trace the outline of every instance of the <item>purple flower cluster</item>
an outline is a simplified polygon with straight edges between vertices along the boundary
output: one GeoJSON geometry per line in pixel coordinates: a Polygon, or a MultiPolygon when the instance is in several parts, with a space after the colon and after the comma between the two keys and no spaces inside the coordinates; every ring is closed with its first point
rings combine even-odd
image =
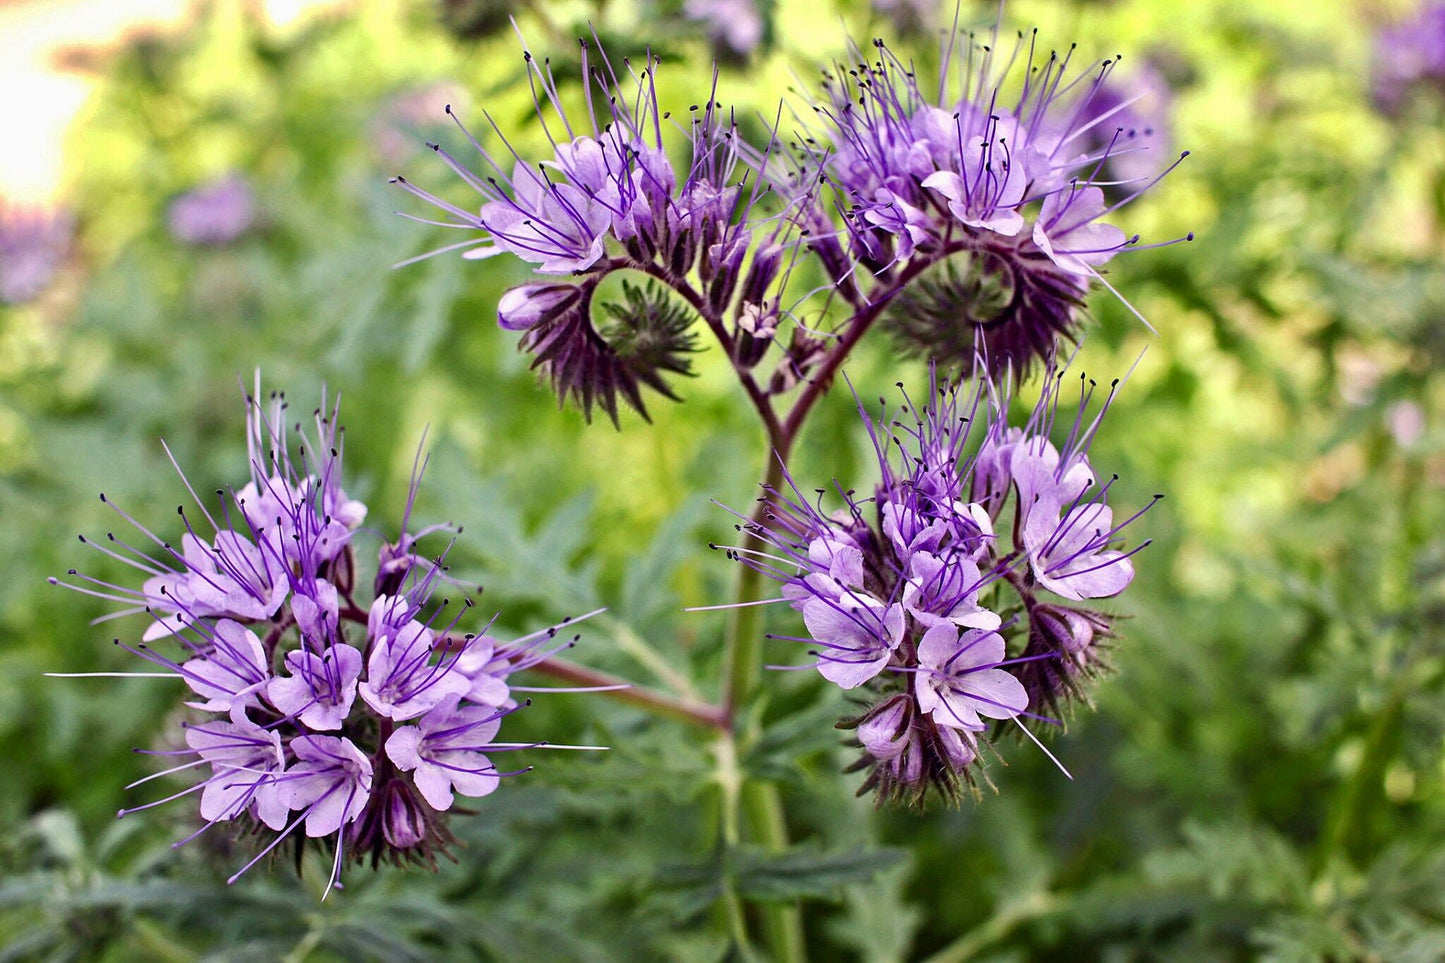
{"type": "Polygon", "coordinates": [[[1375,105],[1382,112],[1391,115],[1399,113],[1413,90],[1433,87],[1438,90],[1445,90],[1445,2],[1426,2],[1413,18],[1382,31],[1376,36],[1372,75],[1372,94],[1375,105]]]}
{"type": "Polygon", "coordinates": [[[999,47],[997,29],[988,44],[962,37],[947,47],[937,90],[925,90],[915,72],[878,40],[871,61],[858,50],[823,79],[821,102],[813,106],[823,128],[803,142],[836,194],[853,258],[875,276],[932,268],[932,275],[899,298],[893,318],[905,343],[944,364],[968,370],[976,358],[1019,373],[1052,355],[1059,339],[1075,337],[1081,302],[1107,262],[1138,240],[1108,221],[1116,210],[1144,192],[1173,167],[1148,160],[1156,175],[1137,179],[1119,200],[1106,199],[1107,169],[1123,156],[1137,156],[1141,146],[1123,122],[1126,103],[1112,102],[1107,82],[1115,62],[1106,61],[1073,73],[1069,56],[1039,56],[1034,35],[1020,37],[1013,50],[999,47]],[[950,91],[948,78],[963,75],[963,90],[950,91]],[[1024,76],[1011,87],[1009,78],[1016,66],[1024,76]]]}
{"type": "MultiPolygon", "coordinates": [[[[477,171],[434,144],[435,151],[482,200],[476,208],[459,205],[398,177],[396,183],[444,212],[445,220],[413,219],[464,231],[468,238],[422,256],[456,250],[472,260],[507,253],[533,264],[539,278],[508,291],[499,302],[499,324],[515,332],[560,396],[616,414],[617,397],[643,413],[641,385],[672,395],[663,374],[690,372],[691,324],[701,318],[728,356],[757,408],[815,376],[826,380],[858,338],[882,316],[907,348],[966,373],[978,357],[1019,376],[1076,337],[1085,298],[1111,258],[1136,243],[1111,218],[1172,168],[1155,157],[1155,126],[1130,119],[1144,108],[1137,97],[1115,98],[1108,83],[1112,60],[1075,73],[1069,56],[1040,56],[1030,35],[1010,50],[950,31],[937,92],[925,92],[917,76],[878,40],[871,63],[859,50],[825,77],[820,96],[785,122],[780,114],[765,145],[748,143],[717,99],[717,80],[684,126],[659,107],[656,58],[620,74],[600,49],[584,40],[581,58],[586,119],[568,118],[550,63],[524,54],[549,155],[527,160],[486,117],[502,149],[491,149],[462,127],[481,164],[477,171]],[[593,303],[602,280],[618,270],[643,274],[649,283],[631,305],[601,304],[614,323],[598,324],[593,303]],[[799,295],[787,290],[795,268],[811,254],[824,283],[799,295]],[[691,146],[687,167],[675,166],[664,147],[663,127],[676,128],[691,146]],[[781,356],[766,378],[753,373],[770,352],[781,356]],[[1118,169],[1143,162],[1161,171],[1150,177],[1118,169]],[[963,90],[949,90],[952,76],[964,77],[963,90]]],[[[686,9],[727,29],[729,42],[754,42],[743,4],[699,2],[686,9]]]]}
{"type": "Polygon", "coordinates": [[[842,726],[854,729],[864,754],[858,765],[871,771],[862,791],[876,789],[882,799],[921,799],[930,785],[949,797],[971,781],[992,721],[1013,721],[1033,739],[1024,722],[1056,723],[1041,713],[1058,709],[1101,664],[1101,644],[1112,635],[1112,617],[1080,603],[1118,596],[1134,579],[1133,553],[1122,548],[1121,533],[1140,513],[1117,521],[1107,500],[1112,481],[1100,482],[1087,455],[1112,394],[1091,421],[1083,420],[1095,388],[1083,381],[1078,413],[1059,447],[1051,441],[1063,380],[1051,370],[1042,399],[1022,426],[1009,425],[1007,396],[986,380],[965,396],[957,386],[937,390],[921,412],[910,403],[892,421],[866,419],[883,479],[870,499],[843,492],[844,508],[828,513],[788,480],[789,490],[769,491],[765,523],[743,529],[767,544],[769,550],[731,549],[732,555],[782,584],[781,597],[801,613],[808,635],[790,638],[808,646],[818,673],[841,688],[869,693],[870,708],[842,726]]]}
{"type": "Polygon", "coordinates": [[[0,201],[0,303],[21,304],[31,301],[44,291],[67,256],[73,235],[73,218],[64,212],[21,206],[0,201]]]}
{"type": "Polygon", "coordinates": [[[273,836],[232,881],[298,830],[307,838],[335,837],[332,886],[346,857],[431,862],[453,840],[442,819],[457,795],[479,797],[492,793],[502,776],[490,756],[533,746],[495,741],[503,718],[519,708],[510,678],[553,652],[556,627],[509,642],[457,630],[473,602],[434,601],[446,552],[431,558],[417,553],[417,541],[447,526],[407,532],[382,548],[369,606],[358,601],[354,536],[368,509],[341,489],[342,438],[335,405],[316,409],[312,432],[295,426],[297,455],[288,441],[284,397],[260,401],[259,381],[248,402],[249,479],[240,490],[218,490],[219,508],[211,512],[188,485],[205,525],[196,525],[183,505],[178,511],[185,528],[178,548],[124,513],[149,547],[136,547],[112,534],[95,548],[146,576],[139,590],[70,572],[75,581],[50,581],[131,607],[117,615],[145,612],[152,620],[133,652],[190,690],[183,748],[155,753],[180,760],[169,772],[200,769],[205,777],[177,796],[200,792],[201,831],[232,821],[273,836]]]}
{"type": "Polygon", "coordinates": [[[429,145],[482,200],[477,210],[468,210],[398,177],[393,182],[445,212],[448,220],[424,222],[465,231],[474,236],[424,256],[463,248],[463,258],[482,259],[506,253],[534,265],[536,273],[549,279],[515,287],[501,298],[497,317],[502,328],[523,333],[521,344],[562,397],[572,397],[589,413],[597,402],[615,421],[618,396],[645,415],[639,384],[668,392],[659,371],[687,372],[684,355],[693,349],[690,336],[650,325],[649,318],[664,311],[627,312],[610,331],[593,323],[592,300],[602,279],[618,269],[638,272],[675,291],[692,274],[699,286],[689,289],[689,304],[720,332],[731,304],[738,318],[777,311],[766,296],[781,267],[779,257],[759,257],[746,278],[742,268],[755,240],[750,215],[759,196],[758,184],[745,185],[747,152],[732,120],[713,96],[693,106],[686,130],[692,157],[685,168],[675,168],[663,145],[663,127],[678,126],[658,107],[655,58],[638,71],[625,64],[625,81],[604,53],[584,40],[581,49],[583,83],[589,97],[585,124],[567,116],[550,64],[524,53],[538,106],[537,117],[552,146],[551,156],[537,163],[526,160],[503,137],[490,115],[484,115],[503,146],[501,153],[490,150],[447,109],[481,161],[476,172],[439,145],[429,145]],[[608,91],[605,110],[592,103],[592,88],[608,91]]]}

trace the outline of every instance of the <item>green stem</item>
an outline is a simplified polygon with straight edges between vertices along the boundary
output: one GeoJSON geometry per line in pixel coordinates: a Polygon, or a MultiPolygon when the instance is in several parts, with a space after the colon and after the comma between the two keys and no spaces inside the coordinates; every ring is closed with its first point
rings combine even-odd
{"type": "Polygon", "coordinates": [[[282,959],[282,963],[303,963],[321,944],[325,931],[325,920],[318,915],[312,917],[309,929],[290,951],[282,959]]]}
{"type": "MultiPolygon", "coordinates": [[[[781,796],[775,784],[753,780],[743,786],[743,803],[751,829],[759,841],[770,852],[778,853],[786,851],[789,843],[781,796]]],[[[776,959],[782,963],[798,963],[807,959],[806,945],[800,904],[795,901],[787,903],[776,902],[765,904],[762,909],[769,944],[776,959]]]]}
{"type": "Polygon", "coordinates": [[[190,963],[197,958],[198,954],[177,944],[175,935],[165,931],[155,923],[142,917],[135,920],[132,927],[134,941],[145,954],[146,958],[167,963],[190,963]]]}
{"type": "MultiPolygon", "coordinates": [[[[1323,837],[1315,854],[1315,872],[1328,870],[1330,862],[1342,853],[1353,860],[1365,857],[1369,847],[1365,845],[1371,813],[1384,800],[1384,777],[1390,761],[1397,753],[1409,694],[1423,690],[1415,669],[1423,635],[1412,616],[1397,629],[1384,637],[1391,650],[1394,682],[1385,701],[1371,721],[1357,768],[1336,793],[1323,837]]],[[[1417,550],[1429,535],[1421,523],[1417,503],[1421,474],[1418,466],[1407,464],[1395,508],[1398,530],[1393,558],[1397,572],[1387,572],[1379,581],[1375,604],[1383,611],[1411,611],[1410,566],[1417,550]]],[[[1362,646],[1370,628],[1357,629],[1362,646]]]]}
{"type": "MultiPolygon", "coordinates": [[[[731,610],[725,638],[722,702],[729,721],[733,724],[736,710],[747,703],[760,678],[762,636],[759,630],[759,606],[739,605],[731,610]]],[[[751,565],[741,564],[734,602],[744,603],[756,600],[761,590],[761,573],[751,565]]],[[[782,460],[770,455],[761,485],[765,491],[775,489],[782,481],[782,460]]],[[[768,509],[767,496],[762,495],[750,520],[750,528],[763,524],[768,509]]],[[[743,542],[746,549],[759,550],[764,543],[745,529],[743,542]]]]}
{"type": "MultiPolygon", "coordinates": [[[[739,765],[735,738],[730,730],[724,730],[713,746],[717,761],[716,777],[720,796],[720,820],[721,840],[724,851],[728,853],[737,851],[741,841],[739,802],[742,789],[743,775],[739,765]]],[[[731,937],[739,956],[748,962],[756,959],[756,952],[752,946],[748,932],[745,908],[741,896],[737,893],[731,874],[725,872],[723,876],[721,900],[724,906],[731,937]]]]}
{"type": "Polygon", "coordinates": [[[1382,785],[1386,767],[1395,754],[1397,737],[1403,714],[1406,691],[1404,686],[1396,685],[1387,702],[1374,717],[1357,768],[1335,798],[1334,812],[1324,836],[1317,860],[1316,870],[1324,870],[1332,858],[1343,851],[1354,858],[1363,854],[1362,838],[1367,829],[1368,816],[1383,793],[1382,785]]]}
{"type": "Polygon", "coordinates": [[[601,629],[612,634],[619,649],[632,657],[651,672],[672,691],[686,700],[699,701],[699,696],[687,676],[673,667],[666,657],[652,646],[629,625],[605,613],[595,618],[595,624],[601,629]]]}
{"type": "MultiPolygon", "coordinates": [[[[732,353],[732,339],[698,294],[664,273],[642,267],[672,286],[701,313],[733,360],[742,384],[763,421],[768,447],[759,500],[744,531],[743,548],[761,550],[764,542],[754,533],[767,525],[771,494],[781,486],[784,466],[806,418],[848,356],[897,293],[927,267],[961,248],[948,242],[935,258],[913,261],[897,277],[887,280],[846,324],[838,342],[812,376],[782,422],[777,419],[770,399],[759,390],[749,371],[741,369],[732,353]]],[[[721,700],[728,731],[725,740],[736,778],[723,784],[724,841],[737,838],[737,795],[742,792],[753,834],[770,852],[785,852],[788,840],[781,797],[776,786],[765,781],[744,781],[736,756],[740,709],[750,705],[760,678],[762,638],[757,607],[749,604],[760,594],[761,572],[743,563],[724,639],[724,659],[721,700]]],[[[760,907],[775,958],[790,963],[807,959],[800,905],[773,903],[760,907]]],[[[735,896],[730,887],[724,896],[737,940],[735,896]]]]}
{"type": "MultiPolygon", "coordinates": [[[[727,740],[733,763],[736,768],[737,709],[749,703],[760,679],[762,637],[757,606],[741,605],[732,609],[726,632],[723,704],[729,727],[727,740]]],[[[745,781],[740,768],[731,787],[732,799],[725,797],[724,818],[732,820],[735,836],[739,795],[746,810],[752,835],[770,852],[785,852],[788,839],[780,794],[774,784],[755,780],[745,781]]],[[[807,960],[801,910],[798,904],[768,903],[760,906],[769,945],[775,959],[788,963],[807,960]]],[[[762,574],[750,565],[742,565],[735,596],[736,602],[749,602],[758,598],[762,574]]],[[[762,486],[765,492],[779,487],[782,479],[782,458],[771,455],[766,466],[762,486]]],[[[768,510],[767,495],[762,495],[753,512],[750,528],[763,524],[768,510]]],[[[744,546],[758,549],[763,543],[752,534],[745,534],[744,546]]]]}

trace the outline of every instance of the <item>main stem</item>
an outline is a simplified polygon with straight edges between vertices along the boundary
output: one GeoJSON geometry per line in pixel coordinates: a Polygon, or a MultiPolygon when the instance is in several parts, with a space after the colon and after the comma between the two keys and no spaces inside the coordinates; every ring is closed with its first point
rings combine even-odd
{"type": "MultiPolygon", "coordinates": [[[[740,605],[733,608],[726,633],[724,676],[722,701],[727,727],[723,740],[727,757],[736,761],[741,720],[736,710],[748,704],[760,677],[762,636],[758,624],[758,605],[740,605]]],[[[724,819],[734,820],[733,833],[737,833],[736,818],[739,808],[746,813],[752,834],[769,852],[785,852],[789,844],[780,793],[774,783],[748,779],[741,773],[738,778],[722,781],[724,819]]],[[[761,906],[769,944],[776,959],[788,963],[807,960],[801,909],[798,904],[770,903],[761,906]]],[[[776,453],[765,465],[762,485],[764,491],[744,533],[744,545],[752,549],[762,544],[752,533],[765,519],[770,492],[782,482],[782,456],[776,453]]],[[[753,601],[760,591],[761,575],[753,566],[742,565],[734,599],[738,602],[753,601]]],[[[782,453],[788,448],[770,432],[771,447],[782,453]]]]}
{"type": "MultiPolygon", "coordinates": [[[[857,311],[783,420],[779,421],[769,398],[760,394],[750,372],[738,371],[751,402],[758,411],[767,434],[768,450],[761,481],[762,492],[743,532],[743,548],[757,551],[764,545],[756,533],[766,525],[773,495],[781,486],[786,462],[805,420],[842,365],[897,292],[932,262],[911,264],[857,311]]],[[[739,736],[739,711],[750,703],[760,678],[762,635],[759,630],[759,607],[752,604],[760,594],[762,577],[759,569],[745,563],[740,570],[733,607],[725,635],[722,705],[728,731],[723,737],[726,757],[736,759],[739,736]]],[[[723,780],[723,812],[735,816],[741,803],[754,837],[772,853],[787,850],[788,836],[781,794],[771,781],[736,779],[723,780]]],[[[762,906],[769,944],[778,960],[801,961],[807,957],[800,905],[775,903],[762,906]]],[[[718,320],[701,311],[726,351],[731,343],[718,320]]],[[[729,892],[730,918],[735,919],[735,894],[729,892]]]]}
{"type": "MultiPolygon", "coordinates": [[[[743,604],[731,609],[726,634],[724,676],[722,703],[729,723],[736,732],[735,714],[738,707],[745,705],[759,681],[761,664],[760,652],[762,637],[759,631],[760,606],[743,604]]],[[[761,486],[763,491],[744,531],[743,547],[750,550],[758,550],[763,544],[753,532],[765,523],[772,491],[781,484],[783,459],[786,454],[785,446],[775,443],[765,466],[761,486]]],[[[741,567],[733,601],[740,603],[754,602],[761,590],[761,572],[750,565],[745,564],[741,567]]]]}

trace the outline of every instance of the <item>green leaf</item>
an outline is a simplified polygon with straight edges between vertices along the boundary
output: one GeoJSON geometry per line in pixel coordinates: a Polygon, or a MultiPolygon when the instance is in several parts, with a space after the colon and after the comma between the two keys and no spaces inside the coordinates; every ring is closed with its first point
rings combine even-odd
{"type": "Polygon", "coordinates": [[[803,898],[838,899],[846,886],[871,880],[878,874],[903,862],[907,852],[897,848],[857,849],[834,852],[820,852],[807,847],[798,847],[783,853],[773,854],[750,848],[740,850],[736,873],[737,888],[744,897],[767,901],[786,901],[803,898]]]}

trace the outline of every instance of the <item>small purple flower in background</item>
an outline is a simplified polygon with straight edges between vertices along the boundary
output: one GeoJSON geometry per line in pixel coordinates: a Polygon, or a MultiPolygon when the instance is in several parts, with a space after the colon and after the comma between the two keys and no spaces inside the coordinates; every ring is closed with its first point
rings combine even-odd
{"type": "Polygon", "coordinates": [[[720,54],[736,58],[745,58],[755,50],[763,39],[765,28],[763,17],[756,0],[686,0],[683,8],[684,16],[702,25],[706,30],[715,48],[720,54]]]}
{"type": "Polygon", "coordinates": [[[367,124],[368,137],[373,150],[380,159],[393,167],[413,159],[422,148],[420,132],[441,126],[438,122],[448,105],[460,105],[466,102],[466,92],[456,83],[440,82],[426,86],[403,91],[380,103],[367,124]]]}
{"type": "Polygon", "coordinates": [[[73,218],[66,212],[36,207],[27,207],[0,200],[0,303],[23,304],[36,298],[44,291],[65,260],[70,248],[74,227],[73,218]]]}
{"type": "Polygon", "coordinates": [[[256,202],[251,188],[238,174],[232,174],[185,193],[172,202],[167,213],[167,228],[174,238],[186,244],[204,246],[218,246],[231,243],[250,231],[256,220],[256,202]]]}
{"type": "MultiPolygon", "coordinates": [[[[258,375],[255,394],[247,399],[250,478],[240,489],[220,490],[213,510],[185,483],[214,538],[199,536],[182,506],[182,551],[116,508],[140,532],[146,551],[110,534],[105,543],[85,542],[144,577],[140,590],[70,572],[72,580],[51,582],[130,607],[119,614],[147,612],[152,623],[132,650],[161,671],[141,674],[179,679],[192,692],[183,752],[196,758],[172,771],[208,766],[210,774],[200,782],[202,830],[231,821],[273,834],[231,882],[301,828],[305,838],[335,837],[330,884],[336,887],[346,858],[429,863],[453,841],[439,815],[451,808],[454,794],[480,798],[496,789],[502,776],[485,753],[532,748],[594,748],[494,742],[503,717],[518,709],[509,676],[536,665],[571,642],[555,643],[557,626],[509,642],[457,631],[471,600],[443,622],[450,602],[431,598],[442,577],[442,558],[418,555],[416,541],[447,526],[405,532],[381,548],[376,594],[369,602],[357,598],[354,532],[368,513],[365,505],[348,497],[341,486],[342,439],[336,403],[321,402],[311,431],[295,426],[296,444],[288,438],[284,396],[261,399],[258,375]]],[[[418,469],[408,502],[407,521],[421,475],[418,469]]]]}
{"type": "Polygon", "coordinates": [[[1381,112],[1391,116],[1398,114],[1413,91],[1431,88],[1445,92],[1445,2],[1427,2],[1421,6],[1413,18],[1380,31],[1375,39],[1371,81],[1373,102],[1381,112]]]}
{"type": "Polygon", "coordinates": [[[1121,533],[1141,512],[1116,523],[1106,500],[1113,482],[1098,484],[1087,452],[1113,397],[1113,388],[1092,419],[1084,420],[1095,389],[1082,380],[1077,414],[1058,448],[1051,439],[1064,381],[1051,366],[1040,401],[1023,425],[1009,425],[1007,387],[980,380],[971,391],[931,384],[930,402],[920,410],[910,400],[892,419],[863,417],[875,447],[881,479],[870,499],[839,489],[844,508],[827,513],[785,474],[787,488],[766,492],[770,510],[761,526],[743,526],[769,549],[728,548],[729,555],[781,583],[781,600],[802,613],[807,637],[770,636],[804,643],[824,679],[872,698],[872,708],[839,726],[855,729],[868,776],[861,791],[877,790],[880,800],[921,801],[931,786],[950,800],[973,778],[991,729],[1011,725],[1037,743],[1030,726],[1059,724],[1040,712],[1058,709],[1103,665],[1100,645],[1111,636],[1112,616],[1073,603],[1119,595],[1133,579],[1132,550],[1121,549],[1121,533]]]}
{"type": "Polygon", "coordinates": [[[1171,148],[1171,118],[1173,91],[1165,74],[1150,62],[1137,66],[1113,71],[1083,105],[1088,116],[1083,123],[1075,125],[1078,147],[1095,152],[1108,149],[1108,156],[1104,173],[1119,184],[1111,186],[1111,193],[1126,194],[1132,186],[1145,183],[1156,174],[1171,148]]]}
{"type": "Polygon", "coordinates": [[[938,10],[938,0],[871,0],[871,5],[876,12],[890,20],[895,31],[902,33],[918,32],[928,28],[933,22],[938,10]]]}

